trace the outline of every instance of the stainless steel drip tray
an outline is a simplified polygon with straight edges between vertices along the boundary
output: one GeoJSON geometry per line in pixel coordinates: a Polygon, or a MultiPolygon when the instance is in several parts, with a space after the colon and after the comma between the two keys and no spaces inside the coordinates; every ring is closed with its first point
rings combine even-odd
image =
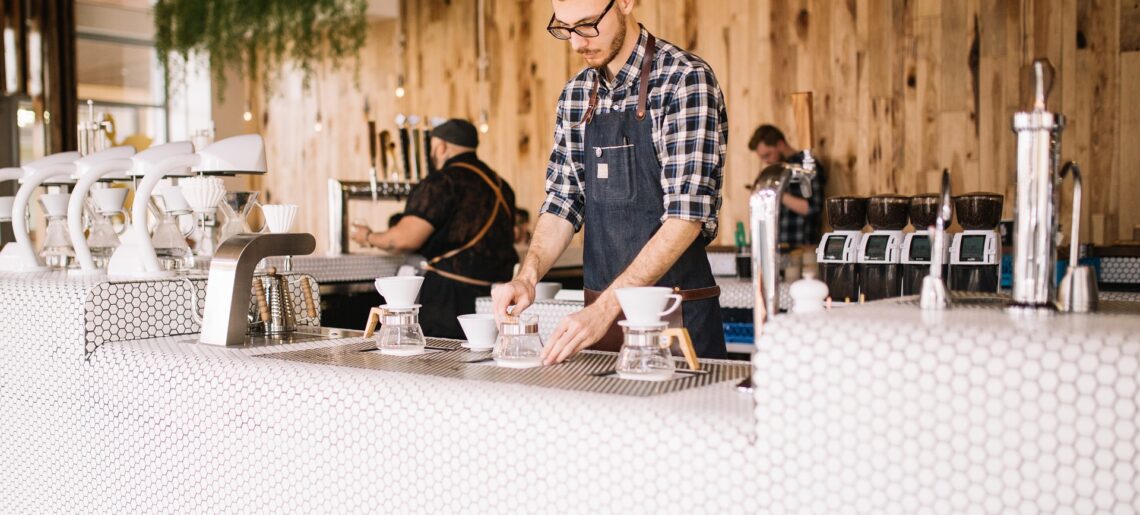
{"type": "Polygon", "coordinates": [[[621,379],[610,373],[615,367],[617,355],[609,352],[583,351],[562,364],[526,369],[499,368],[493,361],[482,359],[488,356],[487,352],[475,353],[461,347],[458,340],[427,338],[427,345],[433,352],[412,356],[391,356],[373,352],[375,343],[368,341],[315,349],[257,355],[257,357],[338,366],[502,383],[510,383],[565,390],[644,397],[686,390],[729,381],[739,381],[751,375],[751,363],[714,360],[702,362],[701,371],[690,371],[681,359],[677,363],[679,373],[669,380],[658,382],[621,379]]]}

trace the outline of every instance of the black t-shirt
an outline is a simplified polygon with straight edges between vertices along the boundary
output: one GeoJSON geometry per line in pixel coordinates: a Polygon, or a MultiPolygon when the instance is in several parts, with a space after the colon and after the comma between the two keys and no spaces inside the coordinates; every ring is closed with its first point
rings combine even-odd
{"type": "Polygon", "coordinates": [[[468,244],[477,234],[491,216],[496,217],[493,225],[482,239],[473,247],[435,265],[439,269],[476,279],[493,282],[510,280],[514,265],[519,261],[513,246],[515,196],[511,187],[472,152],[456,156],[446,162],[441,170],[430,174],[413,188],[406,205],[405,214],[419,217],[430,223],[435,231],[417,252],[429,260],[468,244]],[[456,165],[456,163],[470,164],[482,170],[492,182],[498,184],[509,210],[497,205],[496,197],[491,187],[473,171],[456,165]]]}

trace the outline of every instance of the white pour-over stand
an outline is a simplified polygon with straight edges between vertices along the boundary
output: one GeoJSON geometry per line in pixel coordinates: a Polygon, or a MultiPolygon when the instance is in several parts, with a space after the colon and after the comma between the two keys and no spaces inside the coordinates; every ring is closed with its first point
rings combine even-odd
{"type": "Polygon", "coordinates": [[[241,174],[263,174],[266,170],[264,141],[260,135],[250,134],[223,139],[207,146],[197,153],[192,153],[192,145],[188,142],[173,143],[168,145],[183,145],[182,152],[173,152],[170,157],[135,170],[135,175],[144,175],[138,186],[132,216],[131,245],[124,242],[112,257],[108,269],[109,275],[120,275],[130,277],[169,277],[174,273],[162,270],[147,228],[147,206],[155,188],[162,178],[190,167],[193,174],[214,175],[241,174]]]}
{"type": "Polygon", "coordinates": [[[26,213],[29,201],[36,188],[45,181],[52,178],[73,174],[75,169],[74,163],[79,157],[78,152],[63,152],[46,157],[23,166],[24,175],[20,177],[21,185],[13,202],[12,215],[12,225],[15,241],[4,246],[0,253],[0,272],[30,273],[48,270],[39,260],[28,232],[26,213]]]}
{"type": "Polygon", "coordinates": [[[69,270],[69,275],[86,276],[105,275],[106,271],[96,266],[84,234],[83,217],[84,202],[92,186],[98,181],[108,179],[127,180],[125,173],[133,167],[130,157],[136,153],[132,146],[120,146],[101,151],[76,161],[74,177],[77,181],[72,192],[67,211],[68,230],[75,253],[75,258],[81,268],[69,270]],[[97,162],[92,164],[86,160],[96,156],[104,156],[97,162]]]}

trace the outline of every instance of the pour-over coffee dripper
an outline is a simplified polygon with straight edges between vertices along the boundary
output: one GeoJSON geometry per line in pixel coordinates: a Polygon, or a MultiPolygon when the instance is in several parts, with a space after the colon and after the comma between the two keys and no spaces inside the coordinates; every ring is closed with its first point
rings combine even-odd
{"type": "MultiPolygon", "coordinates": [[[[292,204],[258,204],[262,211],[264,219],[264,226],[261,232],[278,233],[290,233],[299,210],[299,206],[292,204]]],[[[292,260],[292,256],[284,256],[283,268],[285,272],[291,272],[293,268],[292,260]]]]}
{"type": "Polygon", "coordinates": [[[179,184],[183,195],[189,204],[197,219],[197,226],[190,238],[194,241],[193,251],[197,262],[200,261],[204,264],[209,261],[217,250],[218,242],[216,235],[217,209],[225,194],[224,182],[221,178],[209,176],[199,176],[182,179],[179,184]]]}
{"type": "Polygon", "coordinates": [[[422,354],[426,346],[426,340],[418,320],[420,304],[412,304],[418,293],[421,282],[398,281],[405,278],[377,278],[376,285],[382,296],[388,299],[388,304],[370,309],[364,337],[371,338],[378,321],[382,327],[376,337],[376,344],[382,355],[409,356],[422,354]],[[396,293],[400,293],[400,300],[396,300],[396,293]]]}
{"type": "Polygon", "coordinates": [[[67,210],[70,194],[66,193],[53,193],[40,196],[40,202],[47,220],[44,241],[41,247],[40,256],[44,259],[46,266],[52,269],[66,269],[75,257],[74,250],[67,226],[67,210]]]}
{"type": "Polygon", "coordinates": [[[683,328],[670,328],[662,318],[679,308],[682,299],[669,288],[660,287],[618,288],[617,296],[626,319],[617,323],[622,327],[624,337],[615,368],[618,377],[632,380],[663,381],[673,377],[676,367],[670,349],[674,339],[678,340],[681,348],[695,370],[698,366],[688,332],[683,328]],[[671,299],[676,301],[671,308],[666,308],[671,299]]]}

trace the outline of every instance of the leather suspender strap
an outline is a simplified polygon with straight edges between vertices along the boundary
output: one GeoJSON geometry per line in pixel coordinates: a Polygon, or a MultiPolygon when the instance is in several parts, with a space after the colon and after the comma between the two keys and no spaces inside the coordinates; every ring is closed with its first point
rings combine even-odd
{"type": "Polygon", "coordinates": [[[645,117],[647,104],[648,90],[653,62],[655,57],[655,49],[656,43],[655,38],[652,34],[648,34],[645,53],[643,59],[639,81],[638,100],[638,104],[636,114],[638,120],[642,120],[645,117]]]}
{"type": "Polygon", "coordinates": [[[466,244],[434,258],[424,263],[423,268],[438,274],[446,278],[477,286],[491,286],[491,282],[472,278],[458,274],[437,269],[434,265],[445,259],[453,257],[473,247],[481,241],[489,231],[497,217],[500,210],[509,215],[511,209],[507,204],[499,186],[492,181],[482,170],[475,166],[465,163],[454,163],[454,165],[472,171],[482,179],[492,190],[496,198],[495,209],[475,237],[466,244]]]}

